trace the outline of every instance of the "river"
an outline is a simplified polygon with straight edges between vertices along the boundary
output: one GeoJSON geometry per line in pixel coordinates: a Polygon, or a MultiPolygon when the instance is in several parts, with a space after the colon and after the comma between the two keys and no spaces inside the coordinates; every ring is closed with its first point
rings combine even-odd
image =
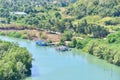
{"type": "Polygon", "coordinates": [[[103,60],[98,59],[95,57],[91,55],[84,53],[79,50],[77,50],[73,49],[72,51],[64,52],[57,52],[54,47],[41,47],[36,45],[34,41],[19,39],[2,36],[0,36],[0,39],[3,40],[11,42],[15,42],[19,44],[22,47],[26,47],[28,51],[32,54],[34,60],[33,60],[32,64],[33,66],[31,70],[32,70],[32,74],[31,77],[26,78],[26,80],[120,80],[120,67],[118,67],[114,65],[110,64],[103,60]]]}

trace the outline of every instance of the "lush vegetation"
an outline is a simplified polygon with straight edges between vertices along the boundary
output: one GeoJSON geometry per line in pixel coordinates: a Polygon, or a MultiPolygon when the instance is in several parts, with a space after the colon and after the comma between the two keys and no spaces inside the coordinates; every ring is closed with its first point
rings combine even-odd
{"type": "MultiPolygon", "coordinates": [[[[45,31],[50,31],[57,32],[61,33],[62,36],[59,45],[66,45],[66,41],[69,41],[68,46],[72,48],[82,49],[83,50],[102,59],[104,59],[113,64],[120,66],[119,49],[120,47],[117,45],[120,45],[120,21],[119,23],[120,17],[120,0],[78,0],[76,3],[76,0],[58,0],[54,1],[48,0],[45,1],[41,0],[32,0],[34,1],[28,0],[18,1],[14,0],[14,1],[9,0],[9,1],[4,0],[0,0],[0,11],[1,11],[0,15],[1,19],[0,23],[1,23],[0,29],[35,29],[45,31]],[[26,14],[27,15],[17,14],[13,14],[10,12],[25,12],[26,14]]],[[[10,32],[6,35],[13,37],[24,38],[28,37],[27,33],[22,32],[24,33],[15,32],[17,33],[11,32],[10,32]]],[[[43,38],[46,39],[45,35],[39,35],[43,38]]],[[[1,36],[5,34],[1,32],[1,36]]],[[[28,34],[31,35],[33,34],[28,34]]],[[[53,41],[48,41],[51,42],[53,41]]]]}
{"type": "Polygon", "coordinates": [[[120,38],[120,30],[119,32],[120,25],[119,21],[120,15],[119,11],[120,1],[118,0],[113,0],[115,1],[109,0],[78,0],[76,3],[71,6],[67,7],[67,9],[65,12],[66,15],[74,16],[75,20],[72,21],[73,28],[75,32],[73,38],[70,39],[72,40],[68,45],[69,47],[81,49],[86,52],[93,55],[98,57],[99,58],[106,60],[111,63],[116,65],[120,66],[120,60],[119,55],[120,57],[119,49],[120,41],[119,36],[120,38]]]}
{"type": "Polygon", "coordinates": [[[31,32],[33,31],[29,32],[24,30],[25,31],[19,31],[21,32],[17,31],[7,31],[9,32],[2,31],[1,30],[0,35],[5,36],[14,37],[15,38],[28,39],[32,40],[35,36],[36,37],[35,33],[31,32]]]}
{"type": "Polygon", "coordinates": [[[115,1],[111,0],[80,0],[75,4],[73,5],[75,6],[72,6],[69,8],[68,9],[66,12],[67,14],[74,15],[78,18],[80,19],[81,18],[87,15],[99,15],[103,17],[110,16],[120,16],[119,11],[120,13],[119,8],[120,10],[120,4],[119,6],[120,0],[113,0],[115,1]]]}
{"type": "Polygon", "coordinates": [[[18,46],[17,44],[13,43],[6,42],[0,41],[0,80],[20,80],[31,74],[31,70],[30,70],[32,66],[32,58],[28,51],[24,48],[18,46]]]}
{"type": "Polygon", "coordinates": [[[120,54],[119,50],[120,46],[119,47],[120,43],[119,42],[120,32],[112,34],[111,34],[107,36],[107,39],[100,39],[92,40],[82,49],[85,51],[89,53],[98,57],[99,58],[107,60],[107,61],[116,65],[120,66],[120,54]]]}

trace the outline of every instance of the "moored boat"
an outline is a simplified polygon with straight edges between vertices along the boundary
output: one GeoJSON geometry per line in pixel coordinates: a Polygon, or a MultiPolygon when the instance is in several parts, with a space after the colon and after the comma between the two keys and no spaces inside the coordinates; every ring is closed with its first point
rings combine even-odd
{"type": "Polygon", "coordinates": [[[56,50],[61,51],[68,51],[68,48],[65,46],[60,46],[56,48],[56,50]]]}
{"type": "Polygon", "coordinates": [[[41,40],[37,40],[36,43],[37,45],[42,46],[47,46],[47,43],[46,42],[41,40]]]}

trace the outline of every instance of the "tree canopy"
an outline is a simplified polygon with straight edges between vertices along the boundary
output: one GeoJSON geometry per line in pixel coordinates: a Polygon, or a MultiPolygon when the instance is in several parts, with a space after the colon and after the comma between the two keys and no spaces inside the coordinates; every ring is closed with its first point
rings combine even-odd
{"type": "Polygon", "coordinates": [[[17,44],[13,43],[6,42],[0,41],[0,80],[20,80],[31,74],[32,61],[32,57],[28,51],[24,48],[18,46],[17,44]]]}

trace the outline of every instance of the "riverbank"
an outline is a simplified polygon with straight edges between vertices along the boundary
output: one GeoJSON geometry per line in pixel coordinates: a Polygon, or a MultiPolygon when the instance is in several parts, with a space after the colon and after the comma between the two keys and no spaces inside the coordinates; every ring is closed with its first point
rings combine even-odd
{"type": "Polygon", "coordinates": [[[5,28],[4,29],[0,29],[0,35],[5,36],[13,37],[18,38],[26,39],[35,40],[40,39],[44,39],[48,41],[50,41],[54,43],[58,43],[60,41],[61,35],[62,34],[57,34],[55,33],[53,34],[47,31],[40,30],[36,29],[16,29],[18,28],[14,29],[15,28],[11,29],[5,28]]]}
{"type": "Polygon", "coordinates": [[[11,42],[16,42],[21,46],[19,47],[24,47],[32,54],[34,59],[32,63],[32,65],[31,72],[32,72],[31,76],[24,80],[27,80],[61,80],[65,80],[63,79],[72,80],[91,80],[100,80],[98,79],[107,80],[119,80],[120,78],[119,73],[120,75],[120,67],[118,67],[114,65],[110,64],[105,61],[98,59],[95,57],[88,54],[86,54],[79,50],[75,50],[77,49],[67,52],[59,52],[55,51],[54,47],[44,47],[36,46],[34,42],[34,41],[29,40],[19,39],[7,37],[0,36],[0,39],[3,40],[11,42]],[[96,73],[97,70],[97,75],[96,73]]]}
{"type": "MultiPolygon", "coordinates": [[[[12,37],[26,39],[34,40],[43,39],[49,41],[47,42],[52,42],[54,44],[63,43],[63,45],[66,45],[67,42],[67,46],[72,47],[70,48],[75,48],[80,49],[84,51],[101,59],[103,59],[109,62],[110,63],[114,64],[118,66],[120,66],[120,60],[119,55],[120,53],[118,51],[120,50],[118,49],[119,47],[116,43],[112,43],[112,44],[107,41],[109,41],[109,37],[108,36],[105,40],[103,37],[103,39],[87,38],[80,38],[80,39],[73,37],[75,38],[71,40],[73,41],[66,42],[64,39],[62,42],[61,37],[62,35],[61,34],[57,34],[53,32],[49,31],[48,33],[48,31],[44,31],[35,29],[24,29],[26,30],[22,29],[23,30],[16,29],[18,30],[12,29],[14,30],[8,29],[2,29],[4,30],[0,30],[0,35],[12,37]],[[111,52],[111,49],[115,49],[113,50],[111,52]]],[[[111,34],[107,36],[113,35],[115,34],[111,34]]],[[[116,36],[116,40],[118,39],[116,36]]],[[[112,40],[111,38],[110,40],[112,40]]]]}

